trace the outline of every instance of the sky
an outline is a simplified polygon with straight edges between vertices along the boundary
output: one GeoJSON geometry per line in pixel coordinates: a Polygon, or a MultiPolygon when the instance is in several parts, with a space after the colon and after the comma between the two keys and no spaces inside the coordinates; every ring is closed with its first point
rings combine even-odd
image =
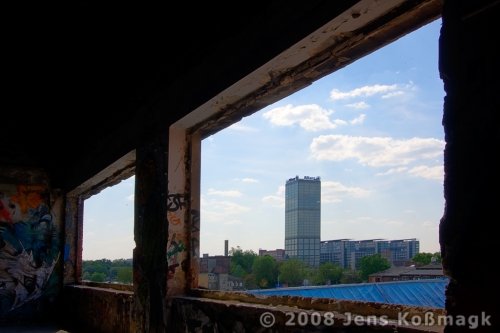
{"type": "MultiPolygon", "coordinates": [[[[358,240],[378,238],[389,239],[418,238],[421,252],[439,252],[438,225],[444,211],[443,174],[444,131],[442,126],[443,84],[438,72],[438,40],[441,23],[439,19],[334,73],[317,81],[308,87],[263,109],[202,141],[201,177],[200,252],[218,256],[224,252],[224,240],[229,240],[229,248],[239,246],[244,250],[251,250],[284,248],[285,213],[284,209],[285,179],[308,176],[321,176],[321,240],[347,238],[358,240]]],[[[85,201],[83,259],[105,259],[132,258],[133,240],[133,197],[135,180],[131,178],[85,201]]]]}

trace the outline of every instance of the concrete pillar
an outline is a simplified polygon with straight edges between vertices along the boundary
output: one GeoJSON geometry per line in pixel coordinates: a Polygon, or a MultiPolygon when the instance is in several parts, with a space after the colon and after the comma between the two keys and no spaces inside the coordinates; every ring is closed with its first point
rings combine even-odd
{"type": "MultiPolygon", "coordinates": [[[[440,40],[439,69],[446,93],[443,120],[446,144],[444,155],[444,194],[446,201],[445,212],[440,224],[440,242],[445,274],[452,278],[446,293],[446,312],[456,319],[463,315],[466,319],[472,316],[490,316],[491,326],[485,325],[480,327],[481,332],[497,332],[499,323],[498,308],[499,287],[494,274],[497,258],[497,235],[495,226],[498,219],[498,198],[499,174],[498,149],[500,141],[498,85],[500,54],[496,43],[492,43],[492,37],[498,29],[499,4],[492,1],[447,1],[443,2],[442,26],[440,40]]],[[[464,332],[469,330],[469,326],[455,324],[446,326],[445,332],[464,332]]]]}

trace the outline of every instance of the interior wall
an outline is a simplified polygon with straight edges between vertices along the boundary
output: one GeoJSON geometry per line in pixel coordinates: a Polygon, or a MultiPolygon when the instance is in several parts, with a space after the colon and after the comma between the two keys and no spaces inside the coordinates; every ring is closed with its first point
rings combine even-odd
{"type": "Polygon", "coordinates": [[[0,183],[0,321],[21,321],[46,318],[54,314],[56,302],[61,288],[63,265],[65,255],[63,234],[64,199],[61,191],[50,189],[48,180],[39,169],[25,170],[21,173],[12,172],[9,183],[0,183]]]}

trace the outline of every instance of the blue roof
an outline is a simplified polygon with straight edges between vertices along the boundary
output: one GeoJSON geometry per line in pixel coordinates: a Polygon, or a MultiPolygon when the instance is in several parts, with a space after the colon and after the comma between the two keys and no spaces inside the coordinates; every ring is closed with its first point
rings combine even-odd
{"type": "Polygon", "coordinates": [[[285,296],[295,296],[325,298],[331,298],[343,300],[352,300],[372,302],[430,307],[439,308],[444,308],[445,304],[445,289],[449,282],[448,278],[423,280],[370,283],[321,286],[307,287],[281,288],[261,290],[252,290],[246,291],[249,293],[274,296],[278,295],[285,296]]]}

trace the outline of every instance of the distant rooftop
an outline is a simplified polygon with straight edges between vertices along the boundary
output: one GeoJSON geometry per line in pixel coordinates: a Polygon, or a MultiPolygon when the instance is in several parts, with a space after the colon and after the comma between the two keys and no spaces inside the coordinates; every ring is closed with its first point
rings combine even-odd
{"type": "Polygon", "coordinates": [[[448,278],[436,279],[412,281],[385,282],[321,286],[307,287],[281,288],[261,290],[250,290],[248,293],[272,296],[296,296],[322,298],[331,298],[343,300],[353,300],[371,302],[431,307],[436,308],[444,308],[445,300],[445,289],[449,282],[448,278]]]}
{"type": "Polygon", "coordinates": [[[319,181],[321,180],[320,176],[315,177],[307,176],[303,176],[305,177],[301,179],[298,175],[296,177],[287,179],[286,182],[287,183],[299,180],[306,180],[315,181],[319,181]]]}

